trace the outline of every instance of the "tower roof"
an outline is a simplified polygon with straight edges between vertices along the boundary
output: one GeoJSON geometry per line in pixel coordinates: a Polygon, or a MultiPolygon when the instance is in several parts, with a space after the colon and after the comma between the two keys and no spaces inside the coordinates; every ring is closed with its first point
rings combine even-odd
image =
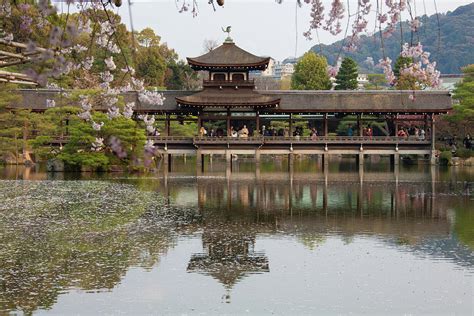
{"type": "Polygon", "coordinates": [[[239,47],[231,40],[226,40],[222,45],[203,55],[194,58],[188,57],[187,59],[190,66],[195,70],[229,69],[260,70],[264,70],[267,68],[270,57],[259,57],[248,52],[239,47]]]}

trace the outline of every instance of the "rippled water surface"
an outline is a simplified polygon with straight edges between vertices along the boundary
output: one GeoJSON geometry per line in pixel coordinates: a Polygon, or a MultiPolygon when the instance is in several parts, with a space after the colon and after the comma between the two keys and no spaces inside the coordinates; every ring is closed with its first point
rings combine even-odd
{"type": "Polygon", "coordinates": [[[449,314],[472,315],[474,311],[474,169],[442,169],[425,166],[401,166],[394,171],[384,162],[371,162],[360,172],[352,162],[331,162],[330,168],[324,172],[311,160],[297,161],[293,172],[286,172],[284,159],[263,163],[259,169],[243,159],[235,162],[232,175],[217,161],[207,163],[205,173],[196,176],[193,161],[174,160],[172,172],[142,175],[110,174],[47,174],[40,169],[0,168],[0,283],[0,313],[71,314],[331,314],[449,314]]]}

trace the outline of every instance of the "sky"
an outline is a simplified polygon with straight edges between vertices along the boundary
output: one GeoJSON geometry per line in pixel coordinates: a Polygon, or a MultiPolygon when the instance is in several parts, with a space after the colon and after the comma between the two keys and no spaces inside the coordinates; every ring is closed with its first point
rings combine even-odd
{"type": "MultiPolygon", "coordinates": [[[[294,55],[300,56],[318,43],[315,39],[311,41],[306,40],[302,34],[309,26],[310,6],[304,4],[302,8],[297,9],[297,24],[295,18],[296,0],[284,0],[281,5],[272,0],[225,0],[224,8],[216,5],[216,11],[208,4],[208,0],[197,0],[199,11],[198,16],[193,18],[191,13],[180,13],[174,0],[132,0],[132,17],[135,30],[140,30],[146,27],[151,27],[169,47],[175,49],[181,59],[198,56],[204,52],[203,43],[207,39],[223,42],[226,36],[220,28],[232,25],[231,37],[238,46],[257,55],[264,56],[270,56],[279,61],[294,55]]],[[[435,13],[435,1],[439,12],[453,11],[459,6],[473,2],[466,0],[411,0],[412,5],[416,6],[417,14],[422,16],[425,12],[424,5],[428,16],[435,13]]],[[[130,27],[129,10],[127,0],[123,0],[124,5],[117,10],[122,17],[124,22],[130,27]]],[[[341,39],[342,35],[336,37],[326,32],[320,32],[320,42],[329,44],[341,39]]],[[[329,8],[332,0],[323,0],[324,8],[329,8]]],[[[349,0],[349,4],[355,8],[358,0],[349,0]]]]}

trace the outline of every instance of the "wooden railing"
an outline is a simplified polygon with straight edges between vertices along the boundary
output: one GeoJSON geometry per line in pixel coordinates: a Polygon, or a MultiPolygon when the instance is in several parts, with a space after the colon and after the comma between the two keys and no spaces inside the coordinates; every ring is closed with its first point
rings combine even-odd
{"type": "Polygon", "coordinates": [[[203,85],[206,86],[251,86],[255,85],[255,83],[253,79],[249,79],[251,80],[203,80],[203,85]]]}
{"type": "Polygon", "coordinates": [[[194,143],[217,143],[221,142],[238,143],[258,142],[267,143],[343,143],[351,144],[356,143],[356,144],[365,143],[391,143],[395,144],[399,143],[401,144],[405,143],[426,144],[430,143],[430,139],[416,137],[414,136],[407,137],[385,136],[320,136],[316,137],[304,136],[287,136],[289,137],[281,136],[254,136],[250,137],[194,137],[194,143]]]}
{"type": "MultiPolygon", "coordinates": [[[[262,136],[240,137],[210,137],[206,136],[202,137],[198,136],[150,136],[147,138],[152,140],[157,144],[181,144],[194,145],[229,144],[319,144],[381,144],[395,144],[426,145],[432,143],[429,138],[422,139],[414,136],[406,137],[384,136],[319,136],[315,138],[308,136],[293,136],[289,137],[281,136],[262,136]]],[[[52,142],[54,144],[64,144],[68,142],[69,136],[55,137],[52,142]]]]}

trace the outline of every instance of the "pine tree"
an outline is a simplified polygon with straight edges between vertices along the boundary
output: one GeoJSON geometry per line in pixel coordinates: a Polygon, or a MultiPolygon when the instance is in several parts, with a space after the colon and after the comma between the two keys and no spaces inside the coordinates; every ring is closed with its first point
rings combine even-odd
{"type": "Polygon", "coordinates": [[[358,68],[356,62],[350,58],[344,58],[338,73],[336,77],[336,85],[335,90],[353,90],[357,89],[358,85],[357,79],[358,75],[358,68]]]}
{"type": "Polygon", "coordinates": [[[444,118],[447,120],[455,124],[458,128],[462,128],[464,133],[472,133],[474,124],[474,64],[472,64],[462,68],[464,76],[463,80],[457,84],[455,89],[453,98],[460,101],[458,104],[454,105],[454,111],[449,115],[444,118]]]}

